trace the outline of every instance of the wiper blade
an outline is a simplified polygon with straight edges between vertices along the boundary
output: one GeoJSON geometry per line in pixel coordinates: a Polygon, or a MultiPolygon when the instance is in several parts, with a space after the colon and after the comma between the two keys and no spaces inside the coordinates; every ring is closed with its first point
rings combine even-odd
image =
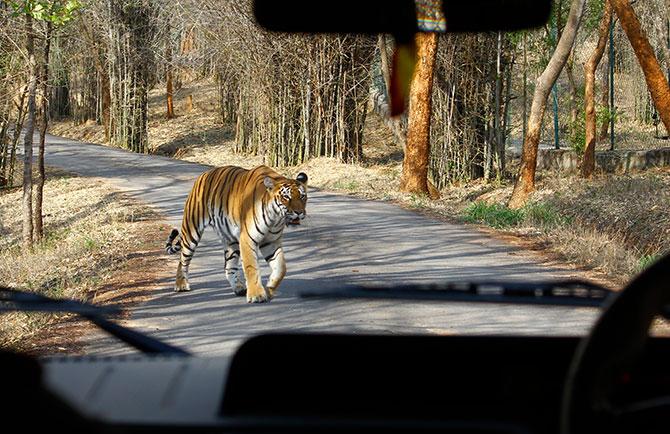
{"type": "Polygon", "coordinates": [[[20,291],[8,288],[0,287],[0,312],[7,311],[14,311],[18,310],[22,311],[45,312],[62,312],[73,313],[83,315],[119,315],[122,310],[116,307],[97,306],[69,299],[54,299],[34,293],[20,291]]]}
{"type": "Polygon", "coordinates": [[[389,299],[480,302],[515,304],[525,304],[588,307],[601,307],[605,301],[614,291],[595,283],[578,279],[532,282],[498,281],[463,282],[452,282],[429,284],[412,284],[393,286],[381,286],[347,285],[340,289],[329,291],[310,291],[299,294],[303,298],[319,298],[342,299],[360,298],[371,299],[389,299]]]}
{"type": "Polygon", "coordinates": [[[190,355],[188,352],[126,327],[121,326],[105,318],[110,315],[117,315],[121,313],[121,309],[114,307],[98,306],[73,300],[61,299],[54,299],[34,293],[20,291],[0,286],[0,313],[12,311],[51,312],[61,312],[78,314],[89,320],[101,329],[129,345],[144,353],[153,354],[190,355]]]}

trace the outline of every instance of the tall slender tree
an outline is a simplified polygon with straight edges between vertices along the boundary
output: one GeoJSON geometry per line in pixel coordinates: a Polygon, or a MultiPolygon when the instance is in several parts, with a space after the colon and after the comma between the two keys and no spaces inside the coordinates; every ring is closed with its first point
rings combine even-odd
{"type": "Polygon", "coordinates": [[[49,119],[48,87],[49,77],[49,62],[53,24],[50,20],[45,22],[45,38],[43,55],[42,72],[40,79],[41,85],[41,108],[42,122],[40,128],[40,133],[38,157],[38,171],[37,175],[33,217],[34,219],[34,237],[35,241],[40,241],[43,237],[43,217],[42,213],[43,193],[45,181],[45,164],[44,160],[45,150],[45,142],[49,119]]]}
{"type": "Polygon", "coordinates": [[[166,116],[168,120],[174,118],[173,87],[173,53],[172,38],[170,33],[171,27],[171,20],[167,18],[167,28],[166,47],[165,64],[166,76],[165,75],[166,82],[166,116]]]}
{"type": "Polygon", "coordinates": [[[39,78],[41,86],[41,104],[42,122],[40,128],[39,150],[37,163],[38,169],[34,201],[34,210],[32,214],[33,221],[33,237],[35,241],[40,241],[43,237],[43,217],[42,213],[43,193],[45,181],[45,164],[44,160],[45,150],[45,141],[49,119],[49,71],[50,53],[54,26],[62,26],[73,18],[75,11],[81,6],[77,0],[44,0],[37,5],[33,5],[32,15],[44,24],[44,45],[41,68],[41,74],[39,78]]]}
{"type": "Polygon", "coordinates": [[[25,20],[26,44],[26,54],[28,58],[28,98],[27,121],[26,127],[24,133],[24,160],[23,183],[23,230],[22,234],[24,247],[28,248],[32,247],[33,237],[32,199],[33,187],[32,177],[33,145],[33,138],[35,126],[36,112],[37,64],[35,53],[35,40],[33,20],[31,11],[27,11],[24,16],[25,20]]]}
{"type": "Polygon", "coordinates": [[[605,1],[604,7],[598,30],[598,39],[596,47],[584,66],[585,76],[585,89],[584,94],[585,116],[585,146],[581,169],[581,173],[583,177],[587,178],[591,176],[595,168],[595,148],[597,137],[597,132],[595,102],[595,88],[596,70],[603,56],[607,42],[609,31],[609,25],[611,14],[611,5],[609,1],[605,1]]]}
{"type": "Polygon", "coordinates": [[[531,107],[526,135],[522,150],[521,164],[514,189],[508,206],[515,209],[522,207],[527,201],[530,194],[535,189],[535,177],[538,147],[540,138],[542,120],[546,107],[547,99],[552,88],[564,66],[571,51],[584,10],[585,0],[572,0],[566,23],[564,27],[555,50],[547,66],[541,75],[537,79],[531,107]]]}

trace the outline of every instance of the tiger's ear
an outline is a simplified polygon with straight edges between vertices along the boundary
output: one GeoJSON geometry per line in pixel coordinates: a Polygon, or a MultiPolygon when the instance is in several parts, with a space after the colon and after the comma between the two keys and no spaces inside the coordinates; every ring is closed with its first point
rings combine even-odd
{"type": "Polygon", "coordinates": [[[272,190],[274,187],[274,181],[271,177],[267,176],[264,179],[264,185],[268,191],[272,190]]]}
{"type": "Polygon", "coordinates": [[[299,182],[306,184],[308,180],[308,176],[303,172],[301,172],[297,175],[296,180],[299,182]]]}

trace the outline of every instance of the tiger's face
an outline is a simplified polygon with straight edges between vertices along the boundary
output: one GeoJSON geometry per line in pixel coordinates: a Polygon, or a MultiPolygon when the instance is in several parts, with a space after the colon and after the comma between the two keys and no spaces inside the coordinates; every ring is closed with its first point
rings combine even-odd
{"type": "Polygon", "coordinates": [[[307,181],[308,179],[307,174],[300,172],[295,180],[288,180],[276,183],[269,178],[266,178],[265,184],[269,192],[271,189],[273,197],[285,220],[285,225],[299,225],[301,220],[305,219],[306,213],[307,191],[307,181]],[[272,186],[268,187],[271,182],[272,186]]]}

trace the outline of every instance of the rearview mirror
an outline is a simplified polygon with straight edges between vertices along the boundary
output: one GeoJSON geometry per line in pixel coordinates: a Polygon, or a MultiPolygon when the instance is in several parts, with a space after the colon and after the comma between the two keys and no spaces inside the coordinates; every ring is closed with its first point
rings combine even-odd
{"type": "Polygon", "coordinates": [[[270,31],[320,33],[354,33],[373,34],[377,33],[412,34],[417,31],[460,32],[512,31],[541,26],[547,22],[551,9],[551,0],[393,0],[338,0],[326,2],[315,2],[311,0],[254,0],[254,13],[258,24],[270,31]]]}

